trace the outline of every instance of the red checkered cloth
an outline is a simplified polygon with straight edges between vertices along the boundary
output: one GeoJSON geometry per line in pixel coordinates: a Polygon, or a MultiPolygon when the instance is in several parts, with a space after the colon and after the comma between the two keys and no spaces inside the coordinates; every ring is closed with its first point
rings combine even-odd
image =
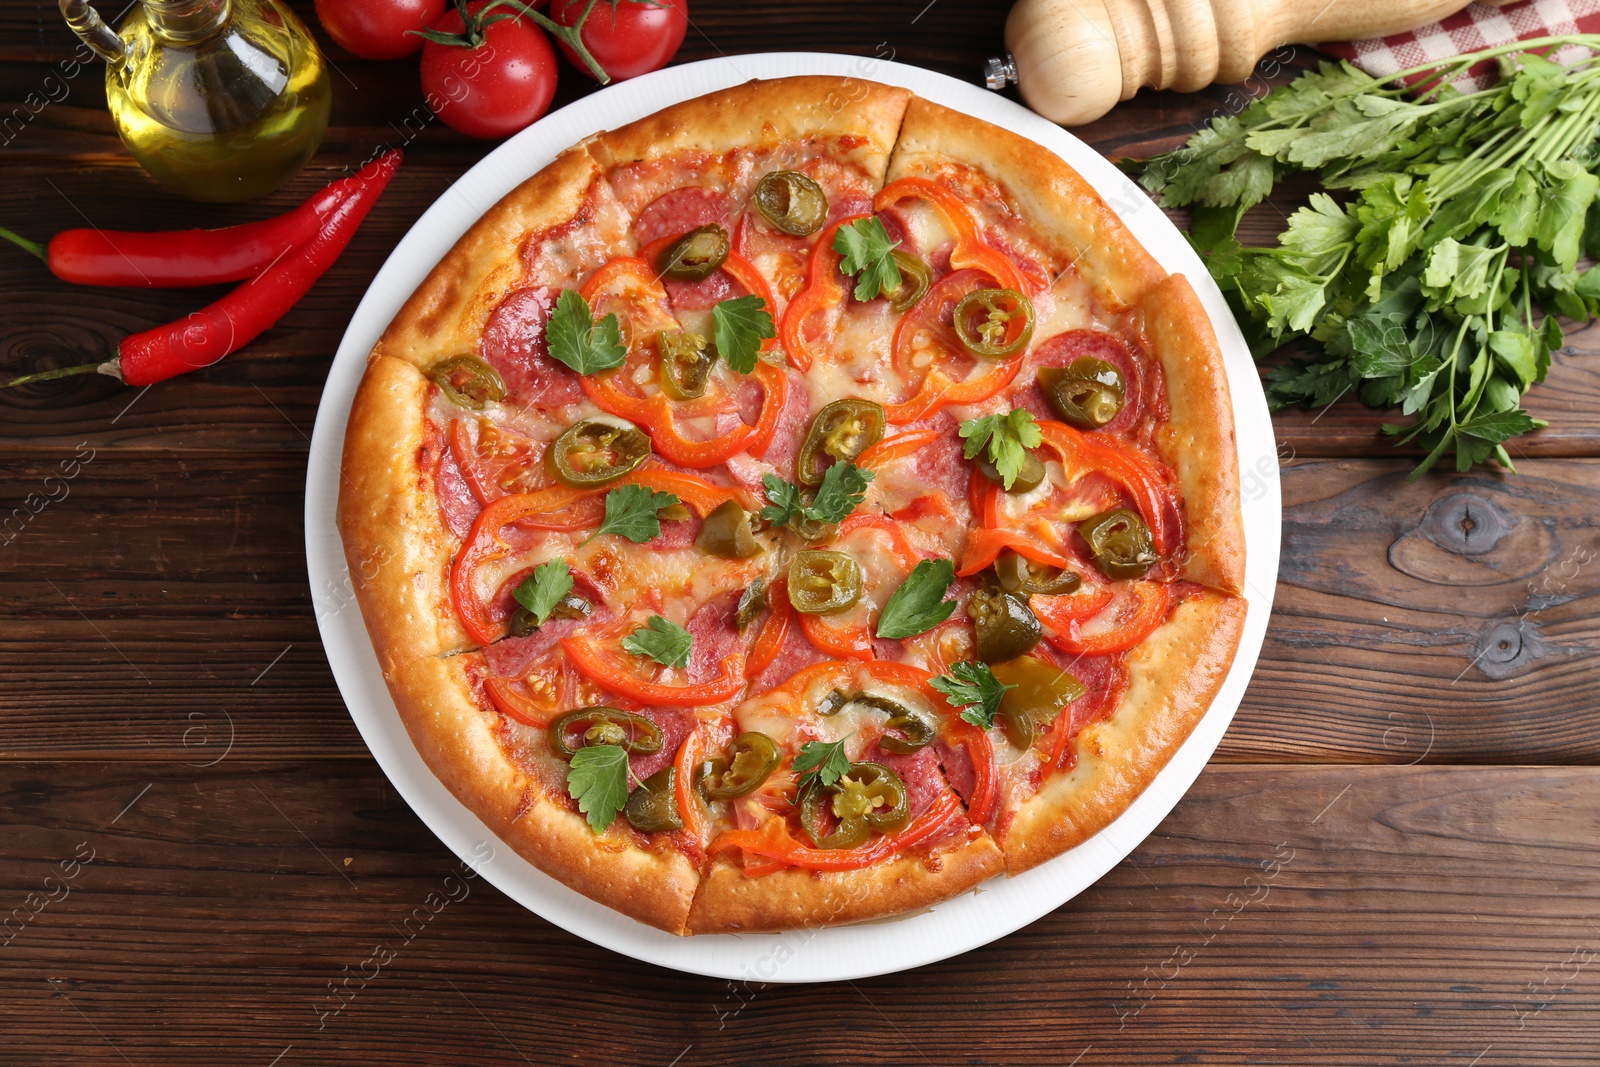
{"type": "MultiPolygon", "coordinates": [[[[1576,33],[1600,33],[1600,0],[1525,0],[1498,7],[1475,3],[1443,21],[1385,38],[1318,45],[1323,51],[1351,61],[1365,72],[1376,75],[1392,74],[1427,63],[1517,40],[1576,33]]],[[[1483,88],[1495,82],[1495,64],[1483,63],[1472,68],[1452,83],[1464,92],[1483,88]]],[[[1587,51],[1570,45],[1551,56],[1557,62],[1586,55],[1587,51]]]]}

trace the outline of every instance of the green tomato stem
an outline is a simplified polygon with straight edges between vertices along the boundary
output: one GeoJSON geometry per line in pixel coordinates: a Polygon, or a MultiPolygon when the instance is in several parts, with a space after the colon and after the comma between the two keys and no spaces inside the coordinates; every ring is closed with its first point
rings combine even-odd
{"type": "Polygon", "coordinates": [[[495,7],[507,7],[533,22],[570,47],[579,57],[600,85],[608,85],[611,80],[610,76],[598,63],[582,41],[581,32],[598,0],[589,0],[577,23],[570,27],[557,23],[543,14],[528,7],[519,0],[495,0],[480,12],[480,17],[495,7]]]}

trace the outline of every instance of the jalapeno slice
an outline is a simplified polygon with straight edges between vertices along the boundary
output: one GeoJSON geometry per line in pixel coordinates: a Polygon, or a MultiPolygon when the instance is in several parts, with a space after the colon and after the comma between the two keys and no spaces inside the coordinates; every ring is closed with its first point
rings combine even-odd
{"type": "Polygon", "coordinates": [[[572,488],[589,488],[610,482],[634,470],[651,454],[650,438],[629,424],[596,418],[580,421],[563,432],[547,450],[547,461],[552,476],[560,483],[572,488]]]}
{"type": "Polygon", "coordinates": [[[749,794],[758,788],[769,778],[780,762],[781,756],[776,742],[764,733],[752,731],[743,733],[736,737],[726,757],[712,760],[707,772],[700,782],[701,790],[709,800],[730,800],[749,794]]]}
{"type": "Polygon", "coordinates": [[[503,400],[506,395],[505,385],[499,373],[485,361],[471,355],[459,355],[442,360],[429,369],[428,376],[454,404],[473,410],[483,410],[489,402],[503,400]]]}
{"type": "Polygon", "coordinates": [[[1125,404],[1125,383],[1121,372],[1107,361],[1087,357],[1076,360],[1065,368],[1048,367],[1038,370],[1037,381],[1047,402],[1064,421],[1079,429],[1090,430],[1101,428],[1113,420],[1125,404]]]}
{"type": "Polygon", "coordinates": [[[889,768],[874,762],[851,763],[848,771],[833,785],[814,788],[807,793],[800,804],[802,825],[817,847],[825,849],[854,848],[865,842],[873,831],[888,834],[904,829],[911,822],[907,794],[902,780],[889,768]],[[829,811],[839,822],[829,834],[822,831],[829,811]]]}
{"type": "Polygon", "coordinates": [[[758,577],[743,591],[737,605],[735,615],[736,630],[741,633],[745,632],[749,627],[767,608],[767,598],[768,583],[765,577],[758,577]]]}
{"type": "Polygon", "coordinates": [[[656,340],[660,364],[660,380],[663,391],[673,399],[684,400],[704,397],[716,356],[710,351],[704,336],[684,331],[658,331],[656,340]]]}
{"type": "Polygon", "coordinates": [[[899,270],[901,283],[897,289],[883,291],[888,300],[893,311],[904,312],[917,304],[927,292],[932,282],[931,268],[920,258],[900,249],[894,249],[892,256],[899,270]]]}
{"type": "Polygon", "coordinates": [[[1053,721],[1065,706],[1083,695],[1087,691],[1075,676],[1047,661],[1033,656],[1022,656],[1007,662],[996,664],[991,668],[994,678],[1009,687],[1002,698],[997,718],[1010,742],[1023,750],[1033,746],[1043,726],[1053,721]]]}
{"type": "Polygon", "coordinates": [[[1019,495],[1037,488],[1044,480],[1046,473],[1045,465],[1031,452],[1026,452],[1023,464],[1010,486],[1006,487],[1003,476],[989,458],[987,452],[983,452],[975,461],[976,468],[984,477],[1002,488],[1008,494],[1019,495]]]}
{"type": "Polygon", "coordinates": [[[720,268],[727,259],[731,246],[728,232],[721,225],[709,224],[695,229],[685,234],[662,251],[656,264],[658,274],[669,279],[689,281],[702,281],[720,268]]]}
{"type": "Polygon", "coordinates": [[[1077,530],[1091,548],[1096,567],[1110,579],[1136,579],[1144,575],[1160,558],[1154,549],[1151,531],[1140,515],[1128,509],[1117,509],[1101,513],[1078,524],[1077,530]]]}
{"type": "Polygon", "coordinates": [[[885,732],[878,740],[879,747],[885,751],[900,754],[910,753],[926,746],[934,740],[936,729],[933,720],[923,712],[906,707],[893,700],[875,695],[862,693],[854,695],[849,702],[862,704],[889,712],[889,719],[884,723],[886,731],[899,731],[895,733],[885,732]]]}
{"type": "Polygon", "coordinates": [[[647,754],[659,751],[663,742],[661,731],[653,722],[641,715],[606,706],[595,706],[567,712],[551,722],[546,732],[551,752],[564,760],[570,760],[578,749],[592,745],[607,744],[619,745],[629,752],[647,754]],[[573,731],[582,731],[576,734],[577,744],[573,743],[573,731]]]}
{"type": "MultiPolygon", "coordinates": [[[[807,516],[797,516],[790,520],[788,526],[800,540],[810,545],[822,544],[832,540],[838,533],[838,524],[824,522],[807,516]]],[[[810,494],[803,494],[803,503],[808,506],[811,502],[810,494]]]]}
{"type": "Polygon", "coordinates": [[[795,555],[788,569],[788,595],[793,609],[805,614],[820,615],[835,614],[847,610],[859,601],[864,589],[864,575],[861,567],[853,558],[841,552],[828,550],[803,550],[795,555]]]}
{"type": "Polygon", "coordinates": [[[683,828],[682,819],[677,807],[675,785],[676,771],[674,767],[668,766],[644,779],[629,795],[623,813],[627,820],[635,829],[648,833],[677,831],[683,828]]]}
{"type": "Polygon", "coordinates": [[[748,559],[764,551],[762,545],[756,541],[750,525],[750,516],[736,501],[728,500],[714,509],[707,515],[695,540],[696,547],[707,554],[728,559],[748,559]]]}
{"type": "MultiPolygon", "coordinates": [[[[570,592],[551,610],[548,619],[570,619],[587,617],[592,609],[588,599],[570,592]]],[[[527,636],[536,630],[539,625],[534,615],[519,603],[510,618],[510,631],[513,636],[527,636]]]]}
{"type": "Polygon", "coordinates": [[[818,183],[806,175],[795,171],[779,170],[764,175],[757,184],[754,199],[759,214],[773,227],[784,233],[795,236],[805,236],[820,230],[827,218],[829,205],[826,195],[818,183]]]}
{"type": "Polygon", "coordinates": [[[1026,595],[1039,594],[1052,595],[1069,594],[1076,591],[1082,584],[1081,576],[1077,573],[1037,563],[1014,551],[1006,550],[1001,553],[994,565],[998,581],[1004,591],[1026,595]]]}
{"type": "Polygon", "coordinates": [[[1033,305],[1022,293],[1010,289],[985,289],[971,292],[957,304],[952,322],[957,338],[969,353],[979,358],[1000,359],[1017,353],[1027,344],[1034,330],[1035,316],[1033,305]]]}
{"type": "Polygon", "coordinates": [[[1030,651],[1037,645],[1042,635],[1041,624],[1021,596],[998,589],[986,589],[974,592],[969,599],[967,610],[975,623],[978,658],[989,665],[1013,659],[1030,651]]]}
{"type": "Polygon", "coordinates": [[[819,704],[817,711],[820,716],[831,716],[841,711],[850,702],[851,697],[842,690],[835,688],[830,691],[819,704]]]}
{"type": "Polygon", "coordinates": [[[883,406],[871,401],[856,399],[840,399],[825,405],[814,418],[797,456],[797,483],[811,488],[820,485],[827,467],[833,462],[853,461],[885,435],[886,415],[883,406]]]}

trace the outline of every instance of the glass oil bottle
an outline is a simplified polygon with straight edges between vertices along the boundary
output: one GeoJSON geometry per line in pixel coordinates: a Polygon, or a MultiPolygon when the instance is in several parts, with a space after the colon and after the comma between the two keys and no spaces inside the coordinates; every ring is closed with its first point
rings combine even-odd
{"type": "Polygon", "coordinates": [[[332,93],[323,60],[308,30],[280,0],[142,0],[114,33],[83,0],[59,0],[68,25],[107,63],[106,94],[112,119],[124,143],[143,168],[165,186],[198,201],[242,201],[266,195],[298,172],[316,151],[326,129],[332,93]]]}

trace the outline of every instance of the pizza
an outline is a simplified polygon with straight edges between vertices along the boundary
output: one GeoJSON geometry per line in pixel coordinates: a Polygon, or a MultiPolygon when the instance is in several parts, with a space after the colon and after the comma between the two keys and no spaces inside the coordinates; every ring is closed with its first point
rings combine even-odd
{"type": "Polygon", "coordinates": [[[397,710],[423,759],[455,796],[536,867],[597,902],[675,934],[770,931],[880,918],[930,906],[1064,853],[1104,828],[1146,788],[1218,694],[1241,637],[1244,549],[1230,401],[1216,337],[1188,281],[1163,271],[1081,176],[1038,144],[895,88],[858,79],[798,77],[752,82],[685,102],[572,147],[486,212],[433,270],[373,348],[353,406],[344,447],[338,518],[357,597],[397,710]]]}

